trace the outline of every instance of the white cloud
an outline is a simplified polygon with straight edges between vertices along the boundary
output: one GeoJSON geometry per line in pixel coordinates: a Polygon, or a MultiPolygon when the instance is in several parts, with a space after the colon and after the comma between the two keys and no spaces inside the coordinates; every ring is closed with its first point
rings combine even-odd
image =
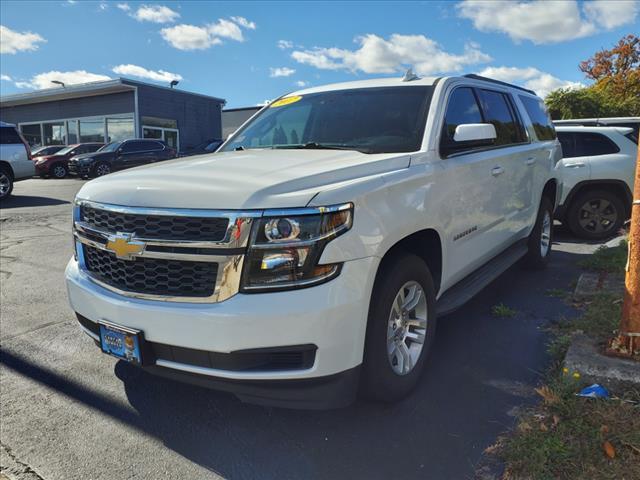
{"type": "Polygon", "coordinates": [[[555,43],[596,34],[599,28],[609,29],[633,22],[639,10],[638,1],[596,0],[582,3],[582,13],[577,0],[564,0],[546,1],[542,0],[502,2],[487,0],[464,0],[456,6],[459,16],[471,20],[477,29],[484,32],[502,32],[510,36],[513,41],[529,40],[536,44],[555,43]]]}
{"type": "Polygon", "coordinates": [[[179,13],[165,6],[157,5],[141,5],[135,12],[131,14],[132,17],[141,22],[145,21],[155,23],[172,23],[180,17],[179,13]]]}
{"type": "Polygon", "coordinates": [[[442,72],[458,71],[468,65],[483,63],[490,61],[491,57],[480,50],[478,44],[467,44],[462,54],[452,54],[444,51],[438,43],[422,35],[410,35],[392,34],[387,40],[372,33],[355,39],[360,46],[355,50],[335,48],[317,48],[292,52],[291,57],[300,63],[311,65],[317,68],[335,70],[342,69],[354,72],[361,71],[365,73],[392,73],[400,71],[410,66],[420,75],[426,75],[442,72]]]}
{"type": "Polygon", "coordinates": [[[8,75],[4,74],[0,74],[0,80],[2,81],[6,81],[11,82],[12,80],[12,78],[8,75]]]}
{"type": "Polygon", "coordinates": [[[242,27],[247,29],[254,30],[256,29],[256,25],[255,22],[250,21],[243,17],[239,16],[232,16],[231,19],[236,23],[242,27]]]}
{"type": "Polygon", "coordinates": [[[583,3],[583,10],[587,18],[593,22],[597,23],[606,29],[610,30],[634,21],[636,17],[640,12],[640,2],[636,1],[622,0],[608,0],[606,1],[592,1],[583,3]]]}
{"type": "Polygon", "coordinates": [[[34,76],[28,81],[16,81],[15,84],[18,88],[25,88],[40,89],[60,87],[57,85],[52,83],[52,80],[60,81],[67,85],[85,83],[105,80],[109,80],[111,78],[105,75],[91,73],[84,70],[77,70],[75,71],[62,72],[58,71],[51,71],[38,74],[34,76]]]}
{"type": "Polygon", "coordinates": [[[180,74],[168,72],[163,70],[150,70],[140,66],[131,64],[123,64],[117,66],[112,69],[113,72],[119,75],[132,76],[151,80],[155,81],[168,83],[174,80],[182,80],[183,78],[180,74]]]}
{"type": "Polygon", "coordinates": [[[206,49],[212,46],[222,44],[224,39],[232,40],[240,42],[244,42],[244,37],[242,28],[247,28],[251,29],[255,28],[255,24],[241,17],[232,17],[236,22],[225,19],[220,19],[216,22],[201,26],[182,24],[162,29],[161,34],[166,41],[175,48],[182,50],[193,50],[206,49]],[[238,19],[242,19],[242,24],[238,23],[238,19]]]}
{"type": "Polygon", "coordinates": [[[523,68],[502,66],[500,67],[488,67],[481,71],[479,75],[523,86],[534,91],[541,97],[545,97],[552,91],[559,88],[570,88],[574,89],[586,87],[581,82],[574,82],[560,79],[548,73],[539,70],[533,67],[527,67],[523,68]]]}
{"type": "Polygon", "coordinates": [[[19,32],[12,30],[4,25],[0,25],[0,54],[15,54],[20,51],[33,51],[39,48],[39,44],[47,41],[37,33],[27,32],[19,32]]]}
{"type": "Polygon", "coordinates": [[[131,8],[128,3],[119,3],[115,6],[119,9],[123,11],[127,12],[131,10],[131,8]]]}
{"type": "Polygon", "coordinates": [[[284,50],[293,48],[294,45],[292,41],[284,40],[279,40],[277,44],[280,49],[284,50]]]}
{"type": "Polygon", "coordinates": [[[270,70],[270,77],[286,77],[290,76],[294,74],[296,70],[286,67],[271,67],[270,70]]]}
{"type": "Polygon", "coordinates": [[[295,85],[300,88],[305,87],[309,85],[309,82],[301,80],[299,80],[295,82],[295,85]]]}

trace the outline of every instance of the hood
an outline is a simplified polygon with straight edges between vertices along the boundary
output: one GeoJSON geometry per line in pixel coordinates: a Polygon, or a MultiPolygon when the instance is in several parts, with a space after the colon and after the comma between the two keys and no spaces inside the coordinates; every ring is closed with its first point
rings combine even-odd
{"type": "Polygon", "coordinates": [[[50,155],[46,155],[33,157],[33,160],[37,162],[45,161],[60,160],[67,160],[70,156],[67,154],[60,155],[54,154],[50,155]]]}
{"type": "Polygon", "coordinates": [[[99,202],[131,206],[169,208],[254,209],[294,207],[306,206],[316,194],[329,186],[409,167],[410,154],[365,154],[353,151],[319,150],[248,150],[244,151],[218,153],[178,159],[150,165],[102,177],[85,184],[78,194],[78,198],[99,202]]]}

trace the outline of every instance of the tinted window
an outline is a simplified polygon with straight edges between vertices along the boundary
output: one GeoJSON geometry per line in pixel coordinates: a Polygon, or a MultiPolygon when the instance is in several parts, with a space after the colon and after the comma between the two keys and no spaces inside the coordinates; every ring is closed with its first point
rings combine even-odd
{"type": "Polygon", "coordinates": [[[462,124],[479,123],[483,123],[482,116],[472,88],[457,88],[450,96],[445,115],[442,143],[447,145],[451,148],[455,148],[453,139],[457,126],[462,124]]]}
{"type": "Polygon", "coordinates": [[[422,142],[425,125],[426,111],[433,87],[405,86],[328,91],[280,99],[261,111],[252,121],[235,135],[223,150],[230,151],[239,148],[313,148],[332,147],[357,150],[364,153],[407,152],[419,150],[422,142]]]}
{"type": "Polygon", "coordinates": [[[131,141],[126,143],[122,146],[123,152],[131,153],[132,152],[151,151],[162,150],[164,145],[154,141],[131,141]]]}
{"type": "Polygon", "coordinates": [[[521,100],[533,125],[535,133],[539,140],[553,140],[556,136],[554,127],[550,117],[542,100],[536,98],[524,96],[520,96],[520,100],[521,100]]]}
{"type": "Polygon", "coordinates": [[[602,134],[587,132],[574,132],[575,137],[577,154],[580,156],[596,156],[616,153],[620,151],[618,147],[608,138],[602,134]]]}
{"type": "Polygon", "coordinates": [[[0,127],[0,144],[20,144],[23,142],[19,136],[14,127],[0,127]]]}
{"type": "Polygon", "coordinates": [[[577,156],[575,149],[575,140],[573,134],[568,132],[557,132],[557,136],[562,146],[563,158],[569,158],[577,156]]]}
{"type": "Polygon", "coordinates": [[[524,134],[522,126],[516,118],[506,95],[500,92],[487,90],[479,90],[479,95],[482,108],[486,122],[494,125],[497,136],[495,146],[519,143],[524,141],[524,134]]]}

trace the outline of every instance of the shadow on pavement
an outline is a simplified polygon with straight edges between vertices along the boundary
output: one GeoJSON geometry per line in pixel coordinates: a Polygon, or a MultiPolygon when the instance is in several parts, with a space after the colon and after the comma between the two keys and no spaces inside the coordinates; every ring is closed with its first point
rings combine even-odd
{"type": "Polygon", "coordinates": [[[552,262],[546,271],[524,271],[515,265],[462,309],[439,320],[437,339],[417,391],[404,401],[389,406],[361,401],[346,409],[330,411],[294,411],[242,404],[232,396],[160,378],[123,362],[116,363],[115,373],[122,382],[128,399],[137,414],[102,395],[23,358],[4,352],[1,360],[10,368],[147,434],[152,435],[189,460],[230,479],[403,478],[471,478],[485,448],[493,443],[500,433],[513,427],[513,408],[536,401],[533,389],[547,365],[545,326],[559,317],[573,315],[574,311],[559,299],[548,295],[548,289],[566,288],[578,276],[576,262],[580,255],[555,251],[552,262]],[[502,302],[518,312],[514,318],[492,317],[491,306],[502,302]]]}
{"type": "Polygon", "coordinates": [[[49,206],[54,205],[69,204],[69,201],[45,197],[20,195],[13,195],[8,198],[1,201],[0,204],[0,209],[6,209],[22,207],[28,207],[49,206]]]}

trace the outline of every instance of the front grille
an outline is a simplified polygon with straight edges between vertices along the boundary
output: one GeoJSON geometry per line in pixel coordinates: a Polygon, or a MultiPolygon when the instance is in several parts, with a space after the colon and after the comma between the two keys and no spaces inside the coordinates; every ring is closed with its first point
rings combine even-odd
{"type": "Polygon", "coordinates": [[[218,267],[218,263],[169,260],[139,257],[134,260],[120,260],[112,253],[85,244],[84,251],[86,268],[98,279],[105,283],[118,289],[136,293],[181,297],[208,297],[212,295],[214,290],[218,267]]]}
{"type": "Polygon", "coordinates": [[[197,217],[132,214],[99,209],[86,205],[81,205],[81,217],[84,222],[99,229],[114,233],[119,232],[132,233],[139,238],[145,238],[158,240],[195,241],[220,241],[224,239],[228,223],[228,218],[197,217]]]}

